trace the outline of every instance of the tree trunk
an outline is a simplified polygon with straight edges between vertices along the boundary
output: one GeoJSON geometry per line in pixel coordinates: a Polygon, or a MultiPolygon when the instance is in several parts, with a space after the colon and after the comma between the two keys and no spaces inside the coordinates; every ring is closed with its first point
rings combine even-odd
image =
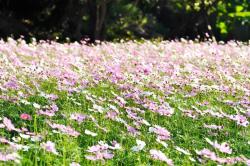
{"type": "Polygon", "coordinates": [[[93,0],[89,0],[88,3],[90,15],[90,20],[89,27],[91,31],[90,36],[91,42],[94,42],[96,40],[101,40],[102,38],[102,34],[107,11],[107,5],[108,1],[107,0],[103,0],[99,3],[93,0]]]}
{"type": "Polygon", "coordinates": [[[107,2],[108,1],[104,0],[99,4],[97,4],[96,18],[95,31],[95,40],[101,40],[103,27],[106,15],[107,6],[107,2]]]}

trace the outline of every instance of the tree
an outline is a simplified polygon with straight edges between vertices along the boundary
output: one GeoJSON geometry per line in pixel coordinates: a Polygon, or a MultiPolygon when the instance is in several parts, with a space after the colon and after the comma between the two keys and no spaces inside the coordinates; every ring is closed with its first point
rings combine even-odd
{"type": "Polygon", "coordinates": [[[64,41],[70,39],[70,41],[79,41],[85,38],[90,38],[90,42],[94,42],[97,40],[118,40],[122,38],[129,39],[139,39],[142,37],[148,39],[155,38],[172,39],[184,37],[190,39],[194,39],[199,36],[203,39],[207,39],[206,34],[215,37],[219,40],[228,40],[232,39],[247,40],[250,38],[250,5],[249,0],[52,0],[41,0],[37,1],[31,0],[0,0],[0,37],[5,37],[12,36],[18,39],[22,34],[27,40],[32,37],[39,39],[44,39],[64,41]]]}

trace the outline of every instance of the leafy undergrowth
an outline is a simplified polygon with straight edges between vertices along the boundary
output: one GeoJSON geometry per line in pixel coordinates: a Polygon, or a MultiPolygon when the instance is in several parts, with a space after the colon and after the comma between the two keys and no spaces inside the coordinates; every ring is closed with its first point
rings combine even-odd
{"type": "Polygon", "coordinates": [[[87,165],[197,165],[249,165],[250,151],[250,133],[248,120],[250,116],[249,87],[249,58],[249,47],[242,45],[220,45],[209,43],[196,44],[192,43],[145,43],[141,45],[134,43],[125,43],[116,45],[109,43],[93,47],[75,44],[67,45],[42,43],[30,45],[11,41],[7,43],[2,43],[0,61],[5,67],[0,70],[1,81],[0,92],[0,159],[2,165],[68,165],[72,166],[87,165]],[[242,55],[235,55],[236,50],[242,51],[242,55]],[[208,53],[205,58],[201,53],[208,53]],[[127,50],[135,50],[127,54],[127,50]],[[229,53],[227,49],[231,49],[229,53]]]}

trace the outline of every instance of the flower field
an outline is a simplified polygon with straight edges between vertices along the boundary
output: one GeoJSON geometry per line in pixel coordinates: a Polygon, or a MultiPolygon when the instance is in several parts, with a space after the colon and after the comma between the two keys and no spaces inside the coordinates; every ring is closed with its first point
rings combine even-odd
{"type": "Polygon", "coordinates": [[[221,44],[208,42],[198,43],[187,41],[176,42],[172,41],[153,42],[147,41],[143,42],[105,43],[93,46],[78,43],[62,44],[54,42],[35,42],[28,44],[21,40],[14,40],[10,39],[6,42],[0,40],[0,165],[56,165],[60,166],[111,165],[137,166],[160,165],[250,165],[250,129],[249,125],[250,113],[250,46],[242,43],[230,42],[226,44],[221,44]]]}

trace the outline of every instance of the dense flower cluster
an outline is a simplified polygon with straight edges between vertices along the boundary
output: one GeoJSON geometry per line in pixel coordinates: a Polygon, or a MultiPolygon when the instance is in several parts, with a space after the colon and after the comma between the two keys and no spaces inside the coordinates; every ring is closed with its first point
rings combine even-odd
{"type": "Polygon", "coordinates": [[[73,166],[85,165],[89,162],[117,162],[112,165],[124,165],[124,161],[132,156],[139,165],[145,165],[150,162],[162,162],[173,166],[175,162],[175,155],[185,155],[185,163],[190,165],[203,164],[210,161],[219,164],[235,164],[240,163],[249,164],[249,149],[245,149],[245,143],[249,145],[250,91],[250,47],[242,43],[230,42],[223,44],[209,42],[197,43],[190,41],[177,42],[173,41],[154,42],[146,41],[142,43],[131,42],[121,43],[105,43],[93,46],[78,43],[62,44],[54,42],[27,43],[22,40],[14,40],[10,39],[6,42],[0,40],[0,131],[1,135],[0,144],[4,146],[0,151],[0,161],[5,163],[12,162],[27,164],[22,156],[35,156],[39,153],[46,156],[42,158],[30,159],[30,162],[55,158],[49,165],[67,164],[73,166]],[[143,158],[136,156],[143,154],[143,158]],[[237,140],[242,141],[240,146],[237,140]],[[70,157],[66,161],[65,156],[70,157]],[[122,157],[119,161],[116,157],[122,157]],[[199,148],[195,148],[198,143],[199,148]]]}

